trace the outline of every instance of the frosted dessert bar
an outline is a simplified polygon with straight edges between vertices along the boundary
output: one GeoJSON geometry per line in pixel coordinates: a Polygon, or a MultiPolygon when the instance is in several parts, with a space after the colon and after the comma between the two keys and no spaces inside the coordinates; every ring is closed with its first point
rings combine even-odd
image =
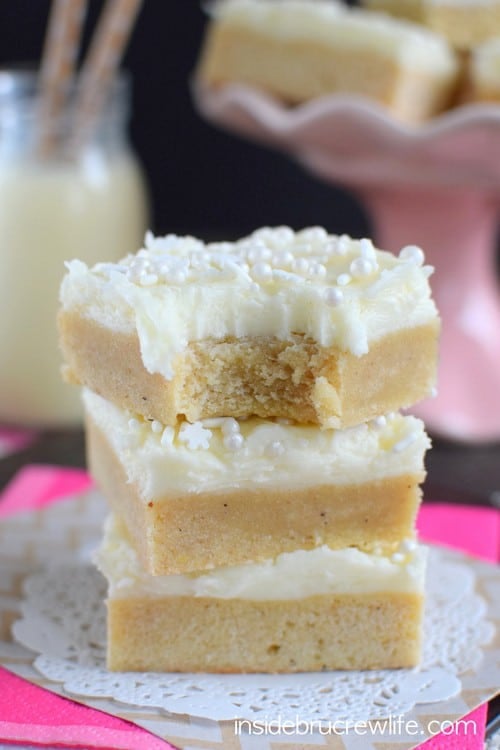
{"type": "Polygon", "coordinates": [[[362,4],[367,8],[390,13],[402,18],[412,19],[421,23],[446,38],[456,49],[467,50],[484,41],[500,34],[500,0],[362,0],[362,4]]]}
{"type": "Polygon", "coordinates": [[[184,573],[272,558],[281,553],[327,545],[333,548],[353,546],[367,550],[394,551],[401,539],[414,536],[414,522],[420,500],[419,484],[424,478],[423,458],[429,442],[420,419],[395,413],[345,431],[322,430],[314,426],[283,424],[254,418],[239,422],[231,418],[211,419],[169,427],[128,414],[90,391],[84,393],[87,428],[88,466],[112,509],[123,520],[144,569],[154,575],[184,573]]]}
{"type": "Polygon", "coordinates": [[[88,387],[121,407],[172,426],[182,417],[191,422],[219,416],[275,418],[279,417],[341,429],[411,405],[430,394],[435,384],[439,320],[427,280],[433,269],[423,264],[423,251],[410,245],[397,256],[375,249],[371,241],[329,235],[319,226],[296,232],[287,227],[261,229],[240,241],[205,244],[196,238],[171,235],[159,239],[148,235],[143,249],[117,263],[101,263],[91,268],[79,261],[71,261],[61,287],[60,340],[66,363],[65,379],[88,387]]]}
{"type": "Polygon", "coordinates": [[[153,577],[144,572],[121,524],[112,517],[107,520],[103,542],[96,561],[108,581],[108,668],[122,671],[289,672],[328,669],[375,669],[413,666],[419,662],[426,551],[411,540],[404,540],[393,555],[368,554],[356,549],[332,550],[325,546],[312,550],[287,553],[261,563],[222,568],[189,576],[179,575],[153,577]]]}
{"type": "Polygon", "coordinates": [[[445,40],[419,25],[361,9],[354,9],[326,0],[284,0],[280,3],[261,0],[231,0],[215,4],[198,65],[197,78],[203,84],[216,87],[232,83],[247,84],[258,88],[287,103],[296,104],[334,93],[353,94],[369,97],[389,109],[400,119],[417,123],[448,107],[460,73],[460,63],[445,40]]]}

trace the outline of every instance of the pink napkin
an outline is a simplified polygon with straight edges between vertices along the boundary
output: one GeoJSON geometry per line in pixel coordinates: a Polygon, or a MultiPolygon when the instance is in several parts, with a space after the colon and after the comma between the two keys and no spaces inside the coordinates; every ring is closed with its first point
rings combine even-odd
{"type": "MultiPolygon", "coordinates": [[[[58,696],[23,680],[0,667],[0,740],[50,745],[59,744],[107,750],[108,748],[132,750],[167,750],[173,746],[133,724],[58,696]]],[[[495,509],[466,507],[440,504],[423,506],[418,519],[419,532],[424,540],[444,543],[489,561],[498,561],[500,545],[500,514],[495,509]]],[[[0,498],[0,518],[19,511],[40,508],[91,487],[91,481],[84,471],[46,466],[27,466],[17,474],[0,498]]],[[[484,744],[484,729],[486,718],[485,704],[469,714],[466,719],[477,722],[478,734],[465,736],[459,731],[452,735],[438,735],[422,744],[420,750],[480,750],[484,744]]]]}
{"type": "Polygon", "coordinates": [[[167,750],[173,746],[131,723],[58,696],[26,681],[0,667],[0,741],[5,740],[31,742],[50,745],[63,742],[74,747],[82,746],[90,748],[121,750],[167,750]]]}
{"type": "Polygon", "coordinates": [[[59,467],[43,465],[27,465],[17,473],[13,480],[9,483],[0,497],[0,518],[19,512],[40,509],[62,498],[69,498],[73,495],[86,490],[92,486],[92,481],[85,471],[78,469],[60,469],[59,467]]]}
{"type": "Polygon", "coordinates": [[[500,512],[492,508],[465,506],[455,506],[448,504],[436,504],[424,504],[421,508],[417,524],[420,537],[423,541],[436,542],[466,552],[474,556],[494,563],[500,561],[500,512]]]}

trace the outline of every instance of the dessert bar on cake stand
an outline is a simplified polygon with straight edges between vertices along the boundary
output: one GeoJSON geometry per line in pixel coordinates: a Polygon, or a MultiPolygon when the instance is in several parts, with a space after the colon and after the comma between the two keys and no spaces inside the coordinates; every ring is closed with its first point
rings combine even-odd
{"type": "Polygon", "coordinates": [[[421,245],[428,260],[436,269],[431,281],[434,295],[443,320],[438,396],[420,403],[415,411],[426,421],[429,430],[436,435],[466,442],[494,441],[500,439],[500,299],[495,263],[497,222],[500,198],[500,162],[496,157],[500,148],[500,106],[492,104],[463,106],[418,126],[402,125],[377,104],[353,96],[331,95],[290,109],[253,87],[231,84],[215,90],[195,84],[194,98],[201,115],[220,126],[288,152],[312,172],[326,180],[353,190],[362,199],[374,222],[374,233],[378,246],[395,252],[409,243],[421,245]]]}

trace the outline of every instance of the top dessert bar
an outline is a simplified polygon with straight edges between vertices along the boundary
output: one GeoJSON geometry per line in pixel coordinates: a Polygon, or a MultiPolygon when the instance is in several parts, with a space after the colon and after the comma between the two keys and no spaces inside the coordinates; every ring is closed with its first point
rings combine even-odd
{"type": "Polygon", "coordinates": [[[277,2],[262,0],[231,0],[214,4],[197,71],[197,78],[204,85],[216,87],[230,83],[246,84],[260,89],[286,103],[297,104],[331,94],[356,94],[375,100],[401,119],[413,123],[422,121],[450,106],[460,74],[460,61],[444,39],[418,24],[325,0],[284,0],[277,2]]]}
{"type": "Polygon", "coordinates": [[[121,407],[172,426],[181,416],[192,422],[211,417],[281,417],[331,428],[344,428],[413,404],[432,392],[435,382],[439,320],[427,280],[433,269],[424,265],[423,251],[414,246],[404,247],[398,256],[375,249],[370,240],[330,235],[318,226],[295,232],[288,227],[264,228],[239,241],[205,244],[197,238],[171,235],[157,239],[148,233],[143,250],[116,263],[100,263],[90,269],[79,260],[71,261],[61,287],[60,338],[66,364],[65,379],[82,384],[121,407]]]}

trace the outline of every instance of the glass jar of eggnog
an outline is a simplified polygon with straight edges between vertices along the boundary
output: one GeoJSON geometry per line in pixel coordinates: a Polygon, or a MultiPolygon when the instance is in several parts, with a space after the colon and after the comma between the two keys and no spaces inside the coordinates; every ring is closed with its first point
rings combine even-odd
{"type": "Polygon", "coordinates": [[[40,111],[36,93],[36,75],[30,71],[0,71],[0,423],[48,427],[76,425],[80,421],[81,411],[78,389],[63,383],[60,375],[61,357],[57,342],[56,316],[58,307],[58,292],[66,260],[78,258],[88,263],[117,259],[141,247],[148,218],[147,197],[143,176],[126,138],[129,86],[126,77],[116,82],[105,107],[89,136],[81,145],[70,145],[65,133],[71,122],[69,107],[59,113],[56,122],[50,123],[51,145],[40,148],[40,111]]]}

